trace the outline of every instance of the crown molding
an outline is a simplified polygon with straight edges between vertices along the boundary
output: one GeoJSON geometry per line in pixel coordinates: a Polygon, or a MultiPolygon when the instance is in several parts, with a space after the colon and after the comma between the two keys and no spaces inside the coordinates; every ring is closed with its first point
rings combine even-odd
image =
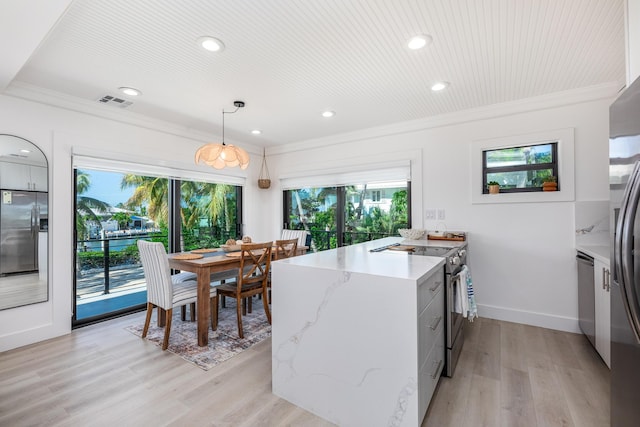
{"type": "MultiPolygon", "coordinates": [[[[173,135],[192,140],[199,144],[210,142],[214,139],[221,139],[221,136],[199,131],[165,121],[154,119],[144,115],[127,110],[108,108],[93,101],[89,101],[22,82],[14,82],[5,90],[4,95],[84,114],[146,129],[173,135]]],[[[226,142],[236,145],[240,145],[249,153],[262,155],[263,147],[226,137],[226,142]]]]}
{"type": "Polygon", "coordinates": [[[507,116],[603,99],[614,99],[624,85],[616,81],[604,84],[548,94],[519,100],[496,104],[393,124],[369,128],[353,132],[341,134],[323,138],[305,140],[268,148],[268,155],[274,155],[325,147],[329,146],[430,129],[507,116]]]}
{"type": "MultiPolygon", "coordinates": [[[[275,146],[267,147],[267,155],[275,155],[383,137],[488,119],[507,116],[603,99],[614,99],[624,85],[618,82],[610,82],[604,84],[548,94],[529,98],[449,113],[388,125],[374,127],[327,137],[299,141],[275,146]]],[[[220,137],[168,122],[151,118],[128,110],[109,109],[92,101],[82,99],[21,82],[14,82],[4,91],[5,95],[118,122],[165,133],[192,140],[198,143],[205,143],[220,137]]],[[[232,144],[241,144],[244,149],[252,154],[262,155],[263,147],[244,141],[226,140],[232,144]]]]}

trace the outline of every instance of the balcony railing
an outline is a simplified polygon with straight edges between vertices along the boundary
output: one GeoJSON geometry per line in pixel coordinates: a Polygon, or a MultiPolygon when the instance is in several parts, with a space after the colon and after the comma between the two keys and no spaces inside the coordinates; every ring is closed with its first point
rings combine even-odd
{"type": "MultiPolygon", "coordinates": [[[[312,237],[312,250],[321,251],[338,247],[338,231],[313,230],[309,230],[312,237]]],[[[351,232],[346,232],[342,233],[342,242],[340,246],[346,246],[367,241],[378,239],[391,236],[395,236],[398,235],[394,233],[378,232],[368,232],[355,231],[351,232]]]]}
{"type": "MultiPolygon", "coordinates": [[[[144,239],[167,242],[167,234],[151,233],[148,234],[126,235],[116,238],[82,240],[77,242],[76,285],[76,297],[81,298],[109,294],[113,291],[124,291],[144,286],[144,274],[140,263],[136,240],[144,239]]],[[[338,236],[336,231],[311,230],[312,242],[311,251],[321,251],[338,247],[338,236]]],[[[342,236],[342,246],[349,245],[395,235],[383,232],[344,232],[342,236]]],[[[188,243],[184,245],[184,250],[188,250],[198,247],[210,246],[205,241],[184,236],[188,243]]],[[[223,236],[218,239],[227,240],[223,236]]]]}

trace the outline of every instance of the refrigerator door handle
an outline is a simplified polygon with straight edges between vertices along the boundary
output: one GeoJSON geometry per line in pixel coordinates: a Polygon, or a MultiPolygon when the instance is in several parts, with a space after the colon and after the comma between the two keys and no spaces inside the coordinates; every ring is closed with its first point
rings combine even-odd
{"type": "Polygon", "coordinates": [[[634,274],[633,267],[634,263],[633,244],[635,218],[638,213],[638,205],[640,201],[640,162],[636,162],[628,183],[625,189],[618,220],[614,245],[614,263],[618,276],[623,302],[628,319],[636,340],[640,345],[640,308],[634,283],[634,274]]]}

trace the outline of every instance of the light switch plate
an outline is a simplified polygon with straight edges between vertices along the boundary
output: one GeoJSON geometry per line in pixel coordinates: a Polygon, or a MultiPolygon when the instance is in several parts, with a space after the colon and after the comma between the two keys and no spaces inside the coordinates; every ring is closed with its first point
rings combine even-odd
{"type": "Polygon", "coordinates": [[[436,210],[434,209],[427,209],[425,212],[425,219],[428,220],[435,220],[436,218],[436,210]]]}
{"type": "Polygon", "coordinates": [[[437,212],[437,219],[440,220],[445,220],[445,210],[443,209],[438,209],[437,212]]]}

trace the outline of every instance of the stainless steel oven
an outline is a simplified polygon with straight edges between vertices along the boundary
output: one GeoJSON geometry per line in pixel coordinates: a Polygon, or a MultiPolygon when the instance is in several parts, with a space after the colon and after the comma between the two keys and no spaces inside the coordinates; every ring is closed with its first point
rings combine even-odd
{"type": "Polygon", "coordinates": [[[444,276],[445,274],[445,318],[446,322],[445,327],[446,344],[445,367],[442,373],[448,377],[452,376],[461,352],[464,341],[464,319],[462,313],[455,312],[455,304],[457,293],[462,286],[466,286],[466,283],[460,283],[461,277],[460,273],[463,267],[466,263],[467,251],[467,244],[465,242],[458,246],[454,247],[420,246],[415,248],[413,255],[433,256],[444,257],[445,261],[444,276]]]}

